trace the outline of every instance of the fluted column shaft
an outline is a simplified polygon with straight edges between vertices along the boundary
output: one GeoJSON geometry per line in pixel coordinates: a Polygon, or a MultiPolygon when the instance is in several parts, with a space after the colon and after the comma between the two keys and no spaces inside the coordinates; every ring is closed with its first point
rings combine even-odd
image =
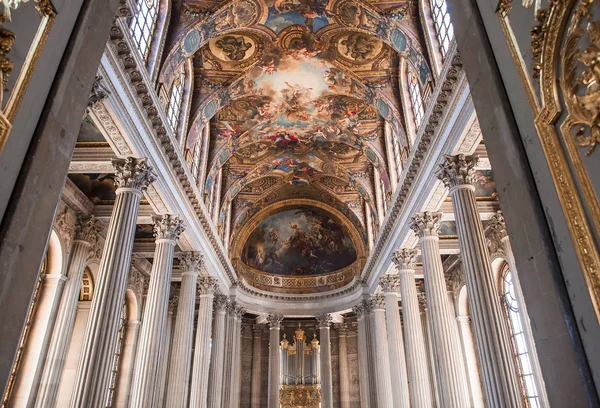
{"type": "Polygon", "coordinates": [[[485,236],[475,201],[474,186],[470,184],[456,184],[450,190],[451,194],[467,287],[470,310],[479,359],[487,406],[491,408],[500,408],[523,407],[523,400],[518,380],[516,365],[510,343],[510,338],[506,320],[503,315],[497,289],[495,284],[485,240],[485,236]]]}
{"type": "Polygon", "coordinates": [[[229,408],[234,373],[233,366],[233,357],[235,322],[235,302],[230,301],[227,306],[227,311],[225,335],[224,367],[223,372],[221,405],[225,408],[229,408]]]}
{"type": "Polygon", "coordinates": [[[84,338],[73,394],[70,405],[73,408],[105,408],[112,368],[115,343],[118,335],[135,233],[137,216],[142,192],[154,179],[150,168],[142,161],[129,158],[114,161],[117,172],[115,181],[117,185],[115,204],[107,232],[89,317],[84,338]]]}
{"type": "Polygon", "coordinates": [[[160,402],[158,392],[161,388],[160,380],[161,353],[168,353],[168,350],[164,350],[170,294],[174,247],[178,236],[183,230],[182,222],[175,216],[166,215],[155,218],[154,230],[157,237],[148,293],[144,309],[142,324],[138,345],[138,352],[136,360],[130,405],[134,407],[145,408],[160,402]]]}
{"type": "Polygon", "coordinates": [[[358,344],[359,374],[360,400],[360,406],[363,408],[371,408],[370,399],[371,391],[369,385],[368,352],[368,343],[367,339],[370,335],[367,331],[366,320],[368,318],[365,314],[364,306],[360,303],[353,308],[353,309],[357,316],[358,344]]]}
{"type": "Polygon", "coordinates": [[[388,341],[388,336],[386,327],[385,306],[385,297],[380,294],[372,296],[372,308],[374,328],[374,341],[376,381],[377,399],[377,408],[393,408],[394,404],[392,392],[392,385],[390,375],[389,348],[388,341]]]}
{"type": "Polygon", "coordinates": [[[331,352],[330,329],[330,324],[333,318],[329,315],[324,315],[320,316],[317,316],[318,324],[320,331],[320,358],[321,380],[321,393],[322,395],[321,408],[333,408],[333,386],[332,373],[331,352]]]}
{"type": "Polygon", "coordinates": [[[253,328],[253,343],[251,389],[251,408],[260,408],[261,396],[261,380],[262,382],[261,373],[262,347],[262,338],[263,328],[259,325],[255,325],[253,328]]]}
{"type": "Polygon", "coordinates": [[[426,213],[416,214],[411,226],[419,236],[419,241],[423,263],[427,301],[429,330],[433,339],[435,368],[437,375],[441,406],[445,408],[462,408],[469,405],[469,401],[464,372],[461,368],[462,363],[458,357],[460,345],[454,315],[450,308],[442,263],[439,248],[439,239],[438,234],[440,213],[426,213]]]}
{"type": "Polygon", "coordinates": [[[389,347],[389,362],[391,378],[392,393],[394,401],[394,407],[401,408],[410,408],[410,400],[407,369],[404,344],[404,340],[402,334],[402,327],[398,304],[399,277],[396,275],[384,275],[380,280],[380,284],[384,291],[385,301],[385,312],[389,347]]]}
{"type": "Polygon", "coordinates": [[[338,347],[339,369],[340,395],[340,402],[341,408],[350,408],[350,380],[349,375],[350,373],[348,364],[347,341],[347,328],[345,324],[335,326],[338,332],[338,347]]]}
{"type": "Polygon", "coordinates": [[[156,389],[154,399],[154,406],[160,407],[164,407],[166,402],[166,395],[168,379],[168,372],[171,354],[171,346],[173,335],[173,327],[174,313],[176,308],[177,300],[174,298],[169,306],[165,326],[165,334],[164,334],[158,355],[158,373],[156,381],[156,389]]]}
{"type": "MultiPolygon", "coordinates": [[[[166,404],[167,408],[185,407],[188,400],[188,393],[192,360],[193,330],[198,278],[198,270],[203,259],[199,253],[186,252],[180,258],[180,263],[183,267],[176,321],[173,337],[172,355],[170,362],[169,377],[166,404]]],[[[209,326],[212,319],[212,289],[210,295],[210,306],[208,310],[208,320],[206,316],[206,311],[202,309],[203,305],[201,296],[198,325],[200,329],[206,322],[199,319],[207,319],[209,326]]],[[[199,391],[197,386],[192,388],[192,396],[199,391]]],[[[209,333],[205,330],[203,334],[209,339],[209,333]]],[[[203,394],[206,398],[206,386],[203,394]]],[[[192,405],[193,397],[190,405],[192,405]]]]}
{"type": "Polygon", "coordinates": [[[94,216],[80,218],[77,227],[76,238],[72,245],[66,283],[62,293],[60,304],[41,378],[34,406],[41,408],[51,408],[55,407],[60,382],[73,330],[84,271],[89,257],[92,253],[93,247],[97,242],[97,234],[100,228],[94,216]]]}
{"type": "MultiPolygon", "coordinates": [[[[414,264],[416,260],[416,250],[404,250],[401,262],[396,263],[398,269],[402,303],[405,347],[408,379],[410,386],[411,408],[428,408],[433,406],[432,392],[430,383],[427,354],[420,315],[415,278],[414,264]]],[[[399,258],[395,256],[394,260],[399,258]]]]}
{"type": "MultiPolygon", "coordinates": [[[[208,398],[208,408],[222,408],[221,402],[222,392],[225,343],[226,311],[227,297],[222,295],[215,296],[215,312],[212,339],[212,350],[210,356],[209,391],[208,398]]],[[[199,406],[203,406],[201,400],[199,406]]]]}
{"type": "Polygon", "coordinates": [[[241,345],[242,335],[241,326],[244,309],[236,305],[234,317],[234,326],[232,344],[233,342],[232,355],[232,375],[231,380],[230,403],[230,407],[239,408],[241,393],[241,345]]]}
{"type": "MultiPolygon", "coordinates": [[[[210,364],[211,360],[211,331],[213,316],[214,293],[217,283],[216,279],[209,277],[201,277],[198,285],[199,293],[198,318],[193,360],[192,382],[189,408],[206,408],[208,401],[210,364]]],[[[182,405],[174,405],[172,407],[185,406],[185,399],[182,405]]]]}
{"type": "Polygon", "coordinates": [[[281,353],[279,340],[280,338],[280,325],[283,319],[283,316],[273,315],[269,315],[268,318],[270,332],[269,351],[269,362],[268,385],[268,408],[279,408],[279,392],[281,380],[281,353]]]}
{"type": "Polygon", "coordinates": [[[459,316],[457,319],[463,343],[463,348],[471,392],[471,396],[473,401],[473,408],[481,408],[485,407],[485,399],[481,387],[478,362],[476,355],[477,354],[472,333],[470,321],[471,320],[469,316],[459,316]]]}

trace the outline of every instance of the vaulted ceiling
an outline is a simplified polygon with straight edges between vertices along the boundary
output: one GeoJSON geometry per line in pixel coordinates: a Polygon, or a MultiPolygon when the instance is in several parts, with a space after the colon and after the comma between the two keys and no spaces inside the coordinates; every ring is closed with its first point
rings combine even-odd
{"type": "Polygon", "coordinates": [[[378,228],[377,195],[388,197],[391,193],[384,128],[386,122],[404,151],[408,148],[399,90],[399,67],[403,61],[412,65],[424,84],[431,79],[419,40],[416,3],[403,1],[251,0],[220,2],[190,0],[173,4],[170,33],[166,46],[167,53],[161,74],[162,80],[168,84],[178,66],[191,57],[193,76],[193,90],[186,148],[191,152],[204,135],[203,128],[210,126],[208,165],[202,187],[217,215],[218,225],[239,274],[261,278],[251,279],[256,287],[299,292],[334,289],[348,283],[360,270],[368,253],[367,230],[378,228]],[[344,275],[312,285],[301,280],[343,271],[344,275]],[[263,273],[291,278],[289,286],[277,279],[263,278],[263,273]]]}

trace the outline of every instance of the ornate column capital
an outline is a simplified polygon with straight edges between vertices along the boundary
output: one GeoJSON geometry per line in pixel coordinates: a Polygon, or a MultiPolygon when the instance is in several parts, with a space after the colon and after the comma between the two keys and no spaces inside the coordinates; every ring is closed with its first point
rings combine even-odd
{"type": "Polygon", "coordinates": [[[340,336],[346,336],[348,331],[348,327],[346,323],[338,323],[334,324],[334,327],[340,336]]]}
{"type": "Polygon", "coordinates": [[[171,295],[169,299],[169,304],[168,309],[169,313],[172,313],[177,309],[179,301],[179,290],[174,290],[171,295]]]}
{"type": "Polygon", "coordinates": [[[413,269],[413,271],[416,266],[416,262],[418,251],[415,249],[402,248],[402,249],[397,250],[393,253],[392,257],[392,261],[395,265],[398,270],[413,269]]]}
{"type": "Polygon", "coordinates": [[[380,285],[385,293],[393,293],[397,294],[400,289],[400,279],[398,275],[387,274],[380,277],[379,281],[380,285]]]}
{"type": "Polygon", "coordinates": [[[241,319],[246,312],[246,309],[244,308],[240,305],[236,303],[234,307],[234,311],[233,312],[235,316],[236,319],[241,319]]]}
{"type": "Polygon", "coordinates": [[[252,329],[253,337],[256,338],[261,338],[265,328],[265,325],[261,324],[254,324],[253,326],[252,324],[252,329]]]}
{"type": "Polygon", "coordinates": [[[215,310],[222,309],[220,310],[225,310],[227,305],[229,301],[227,296],[220,294],[216,294],[214,300],[214,306],[215,310]]]}
{"type": "Polygon", "coordinates": [[[321,328],[329,328],[332,321],[333,320],[331,315],[329,314],[324,314],[322,315],[315,316],[315,317],[318,323],[318,327],[321,328]]]}
{"type": "Polygon", "coordinates": [[[144,289],[147,285],[148,277],[134,267],[131,267],[129,272],[128,279],[127,287],[132,289],[138,296],[143,297],[144,289]]]}
{"type": "Polygon", "coordinates": [[[473,177],[473,170],[479,159],[475,156],[466,156],[462,154],[454,156],[445,155],[443,162],[439,164],[439,168],[436,174],[438,178],[442,181],[447,188],[451,188],[463,185],[472,185],[473,177]]]}
{"type": "Polygon", "coordinates": [[[162,240],[160,239],[176,241],[180,235],[185,229],[183,222],[177,215],[165,214],[163,215],[153,216],[154,226],[154,235],[157,240],[162,240]]]}
{"type": "Polygon", "coordinates": [[[77,221],[75,229],[75,240],[82,241],[87,243],[91,245],[95,245],[98,239],[98,234],[101,230],[101,226],[99,222],[94,215],[79,215],[77,221]]]}
{"type": "Polygon", "coordinates": [[[201,268],[203,264],[204,260],[203,261],[203,256],[200,252],[189,251],[180,253],[178,257],[181,265],[183,269],[183,273],[198,273],[199,268],[201,268]]]}
{"type": "Polygon", "coordinates": [[[200,276],[197,281],[197,286],[198,294],[202,296],[203,295],[209,295],[213,294],[217,287],[217,279],[213,277],[209,276],[200,276]]]}
{"type": "Polygon", "coordinates": [[[98,103],[107,98],[110,93],[102,83],[103,77],[99,75],[96,75],[95,78],[90,95],[88,99],[88,108],[97,103],[98,103]]]}
{"type": "Polygon", "coordinates": [[[491,255],[500,252],[504,252],[504,242],[506,238],[508,238],[505,222],[502,211],[497,211],[489,220],[487,224],[487,231],[486,238],[488,249],[491,255]]]}
{"type": "Polygon", "coordinates": [[[427,306],[426,297],[425,293],[418,293],[417,296],[419,307],[420,312],[422,313],[426,311],[427,310],[427,306]]]}
{"type": "Polygon", "coordinates": [[[269,314],[266,319],[269,325],[270,329],[279,329],[281,324],[283,320],[283,315],[269,314]]]}
{"type": "Polygon", "coordinates": [[[370,299],[371,301],[372,309],[375,310],[385,310],[385,296],[381,293],[376,293],[378,294],[373,294],[370,299]]]}
{"type": "Polygon", "coordinates": [[[444,275],[448,291],[449,290],[456,294],[461,287],[465,285],[464,271],[456,267],[449,271],[444,273],[444,275]]]}
{"type": "Polygon", "coordinates": [[[416,234],[420,238],[431,236],[436,237],[438,236],[440,227],[439,224],[441,217],[441,213],[437,212],[431,212],[427,211],[417,213],[412,217],[410,223],[410,227],[416,234]]]}
{"type": "Polygon", "coordinates": [[[125,188],[138,190],[141,194],[152,182],[156,180],[156,177],[151,166],[147,165],[146,159],[136,159],[132,157],[128,157],[124,159],[113,159],[112,164],[115,170],[115,184],[118,190],[120,188],[125,188]]]}
{"type": "Polygon", "coordinates": [[[365,310],[364,305],[361,300],[361,302],[360,302],[352,308],[353,311],[356,315],[358,319],[363,318],[365,314],[365,310]]]}

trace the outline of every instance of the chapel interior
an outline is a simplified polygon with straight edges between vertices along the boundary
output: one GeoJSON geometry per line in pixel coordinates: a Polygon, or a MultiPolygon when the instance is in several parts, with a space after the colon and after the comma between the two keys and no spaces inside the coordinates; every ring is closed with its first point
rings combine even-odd
{"type": "Polygon", "coordinates": [[[600,1],[584,0],[2,0],[0,19],[0,376],[3,408],[600,408],[600,148],[600,12],[600,1]]]}

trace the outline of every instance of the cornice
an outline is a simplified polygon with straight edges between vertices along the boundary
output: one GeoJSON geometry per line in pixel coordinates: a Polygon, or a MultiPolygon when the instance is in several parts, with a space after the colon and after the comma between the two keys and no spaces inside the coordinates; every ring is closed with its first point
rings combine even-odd
{"type": "Polygon", "coordinates": [[[200,198],[200,193],[190,175],[190,171],[177,142],[169,126],[165,125],[167,122],[164,110],[152,85],[144,65],[135,51],[132,52],[132,46],[124,20],[117,19],[113,25],[106,52],[119,63],[116,69],[120,78],[127,79],[122,85],[134,95],[136,100],[132,101],[131,105],[142,110],[150,124],[151,134],[155,137],[153,141],[156,145],[157,149],[171,166],[181,185],[218,259],[231,282],[235,282],[236,275],[226,255],[210,218],[200,198]]]}

